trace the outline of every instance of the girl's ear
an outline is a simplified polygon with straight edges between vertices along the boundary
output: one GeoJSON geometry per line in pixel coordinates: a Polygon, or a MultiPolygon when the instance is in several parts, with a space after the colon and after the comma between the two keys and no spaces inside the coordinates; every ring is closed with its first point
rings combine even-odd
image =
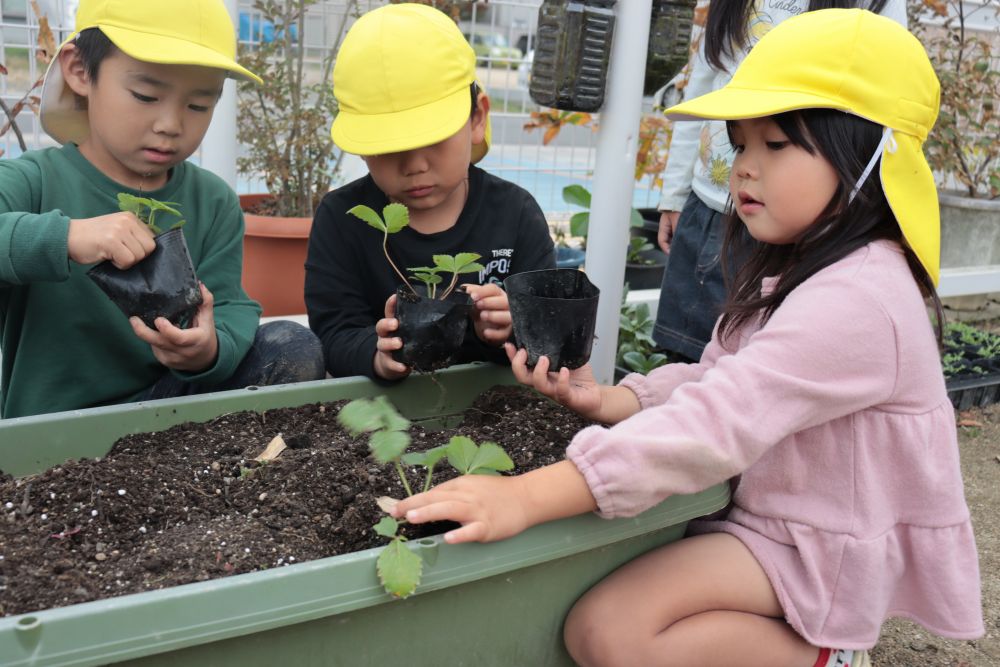
{"type": "Polygon", "coordinates": [[[490,101],[488,95],[481,90],[478,95],[476,109],[471,118],[472,144],[475,145],[481,143],[485,137],[488,116],[490,108],[490,101]]]}
{"type": "Polygon", "coordinates": [[[69,88],[78,96],[87,97],[92,83],[85,65],[75,44],[71,42],[63,46],[57,55],[64,80],[69,88]]]}

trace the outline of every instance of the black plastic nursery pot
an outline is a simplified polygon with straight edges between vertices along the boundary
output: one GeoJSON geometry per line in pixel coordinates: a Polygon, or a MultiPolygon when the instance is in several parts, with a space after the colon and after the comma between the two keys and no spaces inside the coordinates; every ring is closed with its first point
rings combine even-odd
{"type": "Polygon", "coordinates": [[[399,323],[397,333],[403,342],[403,348],[392,353],[393,359],[422,372],[435,371],[455,364],[468,327],[469,317],[474,307],[471,297],[462,290],[456,289],[442,300],[415,294],[406,286],[401,286],[397,289],[396,316],[399,323]]]}
{"type": "Polygon", "coordinates": [[[984,375],[956,378],[950,378],[946,380],[946,386],[949,398],[956,409],[963,410],[975,407],[983,407],[1000,402],[1000,372],[992,372],[984,375]]]}
{"type": "Polygon", "coordinates": [[[126,270],[118,269],[109,261],[100,262],[86,273],[127,317],[138,316],[148,326],[153,328],[156,317],[164,317],[176,326],[183,326],[193,317],[202,301],[199,285],[182,230],[178,228],[162,233],[155,238],[156,246],[153,252],[141,261],[126,270]]]}
{"type": "MultiPolygon", "coordinates": [[[[398,601],[385,592],[375,573],[379,547],[282,567],[0,618],[0,663],[5,667],[94,667],[112,664],[148,667],[208,666],[221,667],[362,667],[525,666],[570,667],[574,663],[563,647],[561,628],[569,608],[589,588],[629,560],[683,536],[689,520],[723,509],[730,498],[725,482],[693,495],[673,496],[633,518],[608,520],[589,514],[538,525],[513,538],[494,543],[450,545],[439,535],[406,542],[423,563],[423,577],[416,595],[398,601]]],[[[450,422],[489,386],[514,383],[510,370],[490,363],[444,369],[437,377],[415,376],[389,387],[356,377],[256,388],[13,419],[0,420],[0,470],[25,478],[73,458],[105,456],[117,439],[128,434],[163,430],[186,421],[203,422],[228,413],[251,409],[264,415],[268,409],[384,395],[408,418],[426,424],[450,422]]]]}
{"type": "Polygon", "coordinates": [[[513,334],[516,346],[526,348],[528,352],[528,364],[533,366],[542,355],[548,357],[552,370],[563,366],[573,369],[584,365],[589,359],[593,343],[599,295],[600,291],[589,279],[584,272],[572,269],[545,269],[512,275],[504,281],[513,323],[513,334]]]}
{"type": "Polygon", "coordinates": [[[642,251],[638,254],[649,263],[626,263],[624,280],[628,285],[630,290],[660,289],[667,260],[667,255],[657,248],[648,250],[642,251]]]}

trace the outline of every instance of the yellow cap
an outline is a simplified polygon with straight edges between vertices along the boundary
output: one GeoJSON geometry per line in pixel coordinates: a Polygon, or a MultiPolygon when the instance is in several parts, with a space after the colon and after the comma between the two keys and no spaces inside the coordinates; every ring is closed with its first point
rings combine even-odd
{"type": "Polygon", "coordinates": [[[892,131],[882,154],[880,174],[884,191],[904,237],[936,285],[939,279],[940,251],[940,224],[936,185],[921,148],[938,115],[941,88],[922,44],[897,22],[862,9],[831,9],[808,12],[785,21],[766,34],[748,54],[725,87],[665,110],[667,115],[676,120],[703,119],[731,120],[762,117],[807,108],[832,108],[861,116],[892,131]]]}
{"type": "MultiPolygon", "coordinates": [[[[76,17],[75,31],[60,46],[60,50],[86,28],[98,28],[123,52],[136,60],[164,64],[197,65],[221,69],[236,77],[260,83],[261,78],[236,63],[237,42],[233,23],[222,0],[81,0],[76,17]]],[[[46,132],[61,143],[83,141],[90,133],[85,109],[79,107],[74,95],[64,81],[58,59],[54,57],[45,75],[40,105],[40,119],[46,132]]]]}
{"type": "MultiPolygon", "coordinates": [[[[476,81],[475,53],[452,19],[440,11],[425,5],[407,3],[384,6],[366,13],[350,29],[339,50],[333,74],[334,93],[340,108],[331,128],[332,139],[344,151],[360,155],[374,155],[399,152],[436,144],[455,134],[469,119],[472,108],[470,85],[476,81]]],[[[476,162],[487,153],[490,139],[489,117],[484,142],[473,146],[472,162],[476,162]]]]}

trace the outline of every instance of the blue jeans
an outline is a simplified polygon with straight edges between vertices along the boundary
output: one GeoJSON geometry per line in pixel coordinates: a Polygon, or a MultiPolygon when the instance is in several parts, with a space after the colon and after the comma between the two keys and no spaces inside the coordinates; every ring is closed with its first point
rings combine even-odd
{"type": "Polygon", "coordinates": [[[168,371],[155,383],[131,400],[138,401],[179,397],[256,386],[262,386],[322,379],[326,376],[321,345],[317,337],[307,328],[293,322],[280,320],[267,323],[258,327],[254,340],[246,355],[228,380],[214,385],[185,382],[168,371]]]}
{"type": "Polygon", "coordinates": [[[678,225],[672,240],[663,278],[653,337],[658,347],[690,360],[698,360],[710,339],[714,326],[726,297],[720,260],[725,221],[723,215],[703,203],[695,194],[691,193],[680,214],[678,225]]]}

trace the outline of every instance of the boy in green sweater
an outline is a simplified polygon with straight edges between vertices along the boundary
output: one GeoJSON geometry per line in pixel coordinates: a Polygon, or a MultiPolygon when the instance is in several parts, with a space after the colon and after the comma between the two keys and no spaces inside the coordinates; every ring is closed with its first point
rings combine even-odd
{"type": "Polygon", "coordinates": [[[61,47],[45,77],[40,113],[44,129],[64,146],[26,153],[18,159],[0,161],[0,343],[2,350],[0,417],[6,418],[257,385],[318,379],[324,375],[319,341],[305,328],[286,321],[258,327],[260,308],[241,289],[243,219],[236,195],[221,179],[185,161],[201,143],[227,75],[261,82],[257,76],[235,63],[236,43],[232,23],[221,0],[81,0],[75,32],[61,47]],[[161,316],[152,329],[135,316],[127,319],[85,274],[94,263],[107,260],[122,270],[136,264],[156,248],[152,233],[131,213],[118,212],[117,195],[121,192],[177,203],[187,219],[183,231],[201,287],[203,302],[187,329],[179,328],[161,316]]]}

